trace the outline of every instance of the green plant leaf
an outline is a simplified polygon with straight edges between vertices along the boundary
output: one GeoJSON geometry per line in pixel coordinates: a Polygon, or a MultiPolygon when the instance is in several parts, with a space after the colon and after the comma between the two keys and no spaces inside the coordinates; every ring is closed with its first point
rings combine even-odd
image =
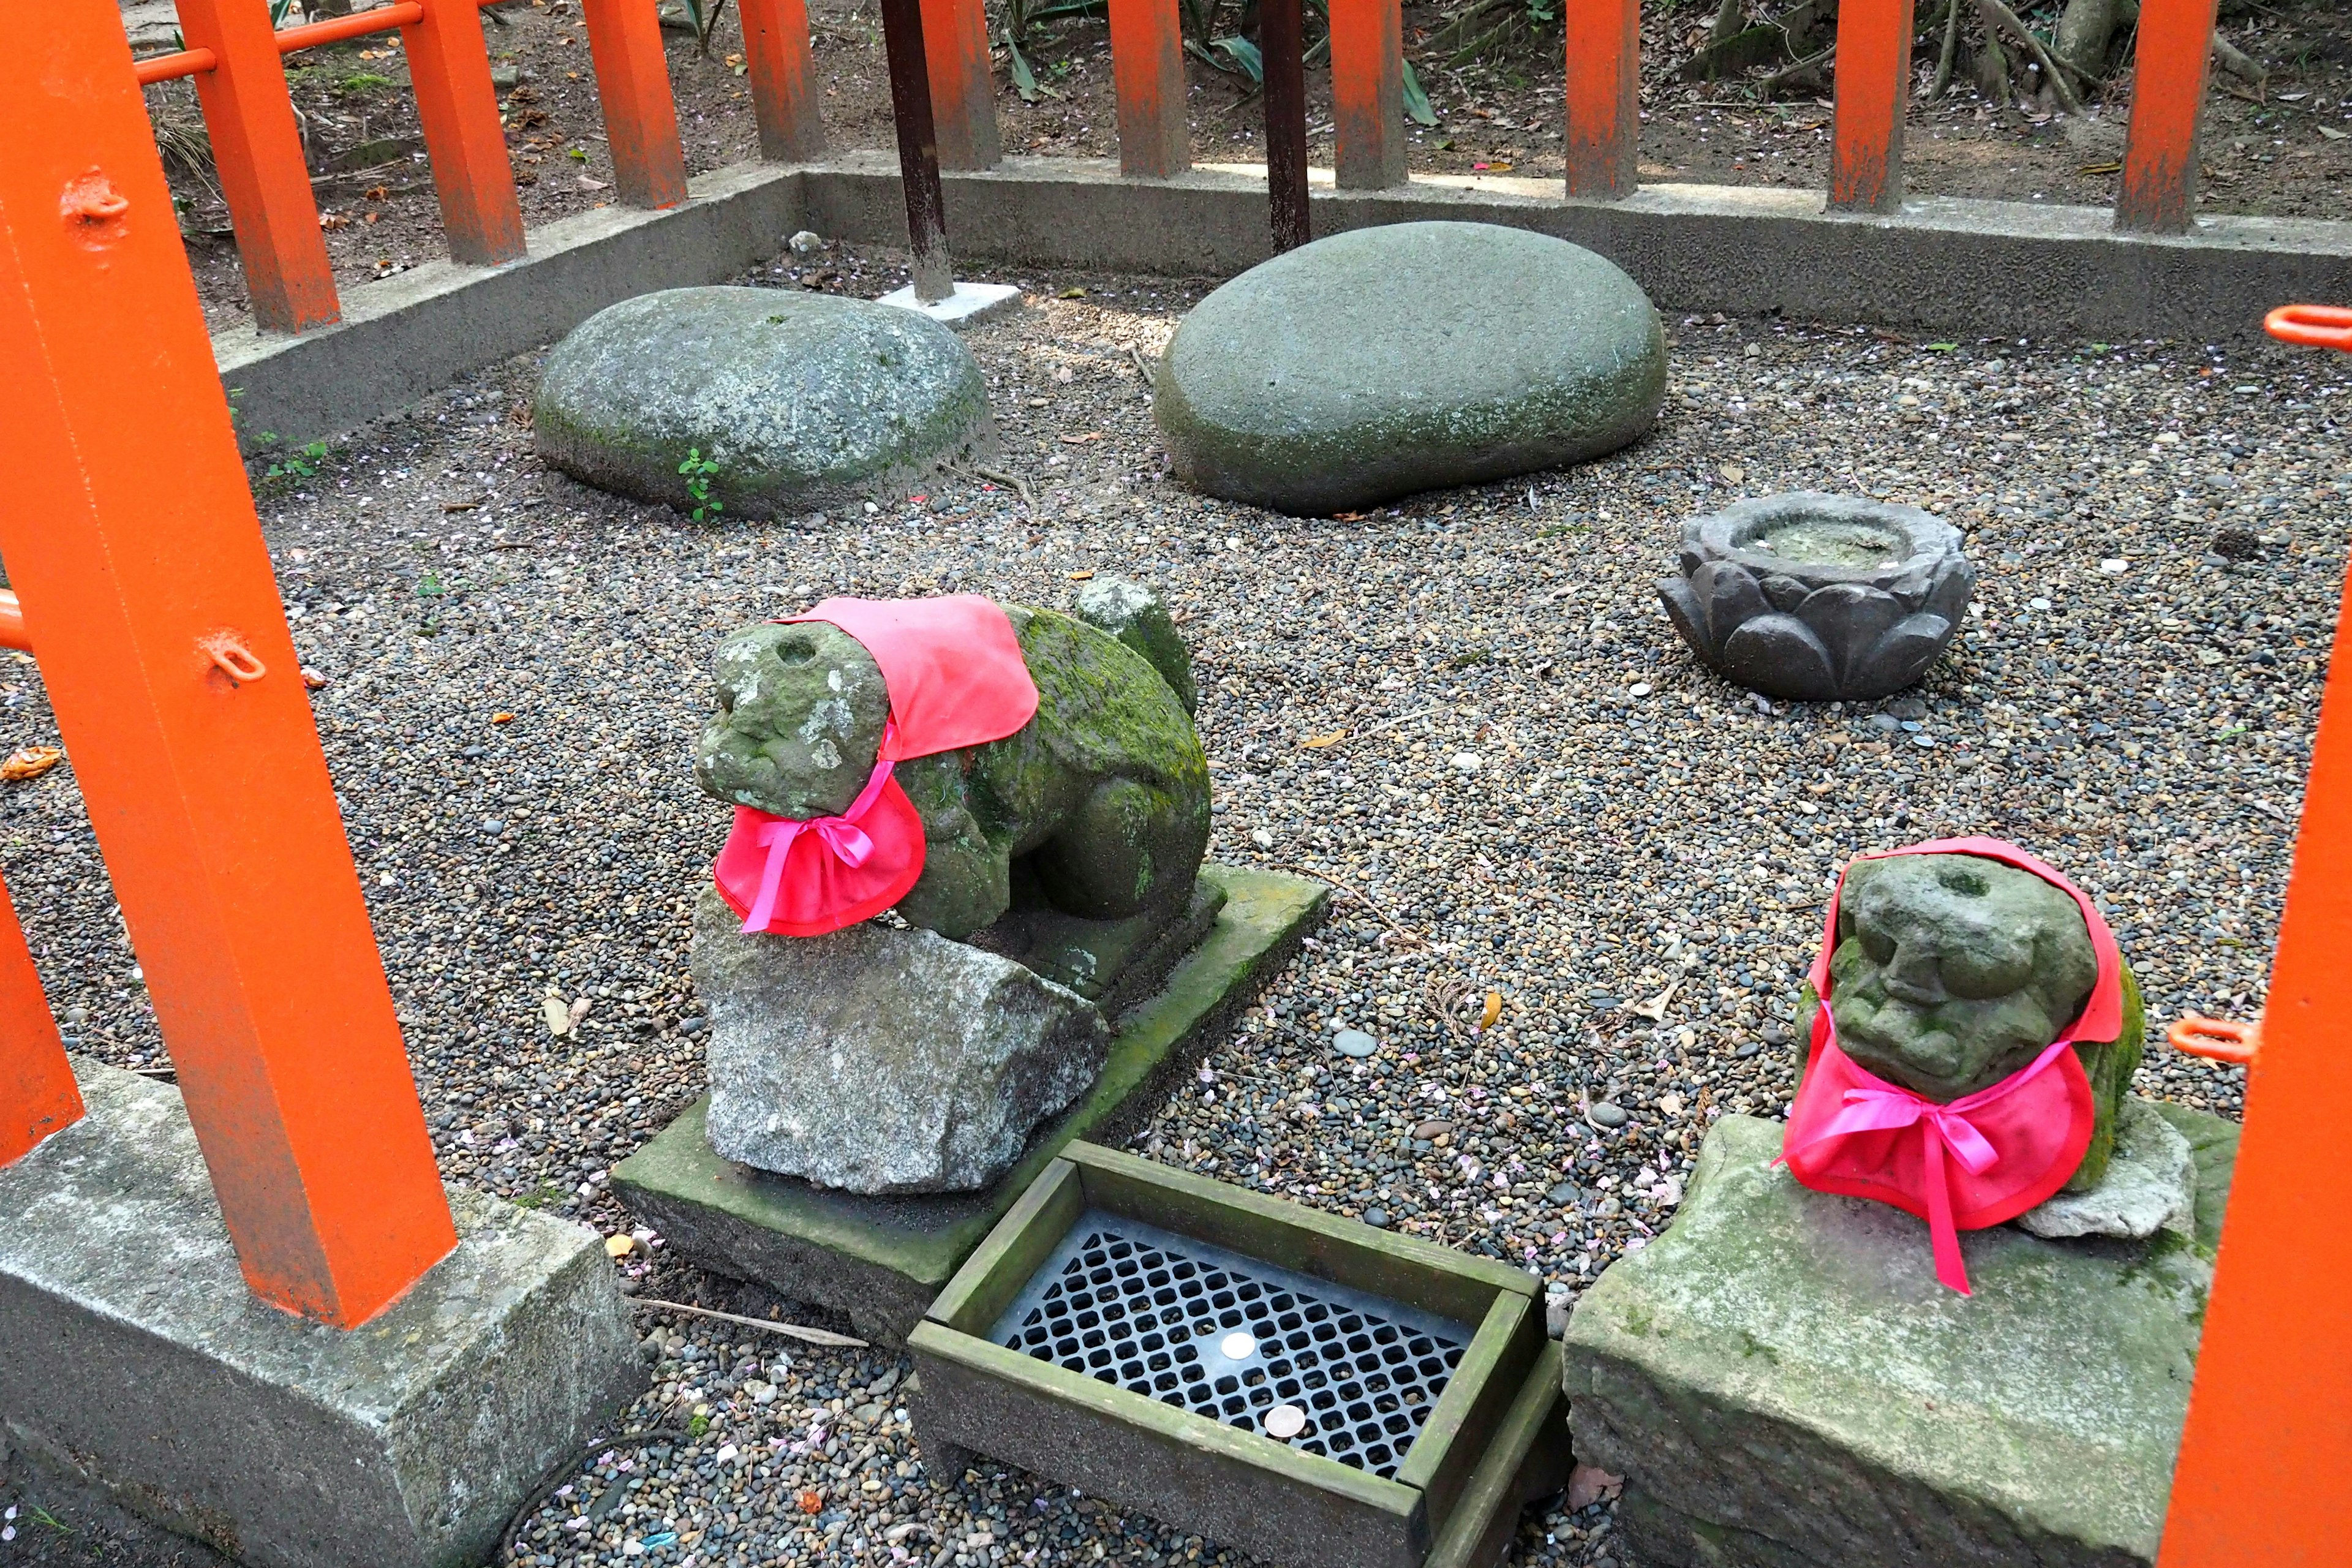
{"type": "Polygon", "coordinates": [[[1024,102],[1034,103],[1040,96],[1040,90],[1032,69],[1009,31],[1004,37],[1011,74],[1018,94],[1024,102]]]}
{"type": "Polygon", "coordinates": [[[1212,40],[1211,48],[1224,53],[1253,83],[1263,84],[1263,59],[1257,45],[1247,38],[1230,36],[1212,40]]]}
{"type": "Polygon", "coordinates": [[[1435,127],[1439,121],[1409,59],[1402,63],[1402,100],[1405,112],[1412,121],[1426,127],[1435,127]]]}

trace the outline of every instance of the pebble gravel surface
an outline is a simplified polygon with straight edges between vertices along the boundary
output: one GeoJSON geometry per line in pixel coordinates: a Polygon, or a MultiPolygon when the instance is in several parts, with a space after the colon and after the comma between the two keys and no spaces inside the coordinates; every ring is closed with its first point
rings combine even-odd
{"type": "MultiPolygon", "coordinates": [[[[1329,924],[1136,1143],[1150,1157],[1525,1266],[1567,1299],[1668,1223],[1711,1118],[1780,1112],[1790,1087],[1800,986],[1834,870],[1854,850],[1971,831],[2013,837],[2068,871],[2105,907],[2147,992],[2150,1019],[2259,1014],[2345,561],[2352,381],[2345,361],[2264,347],[1909,342],[1865,330],[1670,316],[1674,387],[1655,434],[1601,463],[1323,521],[1204,501],[1165,479],[1141,371],[1206,284],[1037,273],[1025,311],[969,337],[990,379],[1011,483],[952,476],[906,504],[772,524],[705,526],[577,487],[530,457],[526,357],[335,444],[310,473],[258,479],[267,531],[385,958],[445,1175],[634,1238],[616,1266],[633,1295],[823,1324],[823,1317],[677,1264],[607,1194],[607,1170],[701,1091],[700,1014],[687,974],[688,906],[730,820],[688,776],[717,636],[824,596],[976,591],[1058,606],[1090,572],[1139,576],[1168,595],[1194,648],[1217,797],[1215,857],[1327,878],[1343,890],[1329,924]],[[1655,605],[1685,517],[1747,495],[1833,489],[1928,507],[1963,527],[1982,576],[1976,612],[1922,689],[1847,707],[1767,704],[1697,668],[1655,605]]],[[[510,1560],[529,1563],[1192,1563],[1241,1556],[1019,1472],[930,1473],[899,1405],[903,1362],[641,1306],[653,1386],[617,1440],[520,1525],[510,1560]]],[[[165,1060],[68,764],[0,791],[6,874],[67,1032],[109,1062],[158,1069],[165,1060]]],[[[1608,1502],[1530,1511],[1516,1561],[1620,1563],[1608,1502]]],[[[2242,1074],[2154,1047],[2140,1092],[2237,1115],[2242,1074]]],[[[10,746],[57,742],[34,665],[1,665],[10,746]]],[[[889,286],[889,258],[834,254],[825,277],[889,286]]]]}

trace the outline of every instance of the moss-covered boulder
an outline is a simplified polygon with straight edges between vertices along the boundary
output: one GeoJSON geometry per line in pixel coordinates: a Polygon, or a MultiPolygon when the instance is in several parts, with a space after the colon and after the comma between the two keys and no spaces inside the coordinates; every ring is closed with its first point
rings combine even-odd
{"type": "Polygon", "coordinates": [[[1662,322],[1640,288],[1611,261],[1560,239],[1503,226],[1419,221],[1338,233],[1259,265],[1214,290],[1184,318],[1158,372],[1154,413],[1179,479],[1214,496],[1307,516],[1360,508],[1412,491],[1485,481],[1591,458],[1624,446],[1650,428],[1663,400],[1667,368],[1662,322]]]}
{"type": "Polygon", "coordinates": [[[835,296],[739,286],[663,290],[620,302],[588,319],[549,353],[534,402],[535,448],[544,460],[587,484],[711,517],[759,519],[902,496],[945,460],[994,449],[984,375],[955,332],[911,310],[835,296]]]}

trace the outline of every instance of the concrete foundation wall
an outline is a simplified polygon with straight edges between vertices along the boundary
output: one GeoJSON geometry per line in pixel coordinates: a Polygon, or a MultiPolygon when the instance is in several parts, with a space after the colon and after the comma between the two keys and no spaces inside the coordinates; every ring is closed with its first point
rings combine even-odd
{"type": "MultiPolygon", "coordinates": [[[[1397,191],[1336,191],[1318,171],[1312,200],[1316,232],[1432,218],[1502,223],[1559,236],[1617,260],[1664,310],[1858,322],[1962,337],[2242,342],[2259,336],[2263,313],[2279,303],[2352,300],[2352,223],[2219,216],[2177,239],[2116,235],[2106,210],[1943,197],[1912,202],[1897,216],[1825,215],[1820,191],[1675,184],[1650,187],[1618,204],[1562,200],[1554,182],[1484,176],[1419,179],[1397,191]]],[[[651,289],[722,280],[778,252],[795,228],[870,244],[906,242],[896,157],[877,151],[797,169],[742,164],[697,178],[688,205],[664,214],[607,208],[532,230],[530,258],[497,270],[436,263],[347,292],[342,325],[289,340],[240,329],[215,339],[225,384],[240,390],[238,428],[302,443],[397,409],[455,377],[554,340],[604,305],[651,289]]],[[[1202,168],[1167,181],[1123,180],[1109,161],[1011,158],[996,170],[945,175],[951,247],[980,273],[1035,265],[1189,276],[1230,277],[1270,254],[1263,174],[1248,167],[1202,168]]]]}

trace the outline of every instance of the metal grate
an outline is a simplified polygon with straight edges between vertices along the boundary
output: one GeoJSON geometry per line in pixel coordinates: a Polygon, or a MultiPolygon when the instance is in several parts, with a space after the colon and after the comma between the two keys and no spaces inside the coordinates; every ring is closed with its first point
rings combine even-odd
{"type": "Polygon", "coordinates": [[[1462,1324],[1097,1210],[1084,1213],[990,1335],[1007,1348],[1380,1476],[1391,1479],[1440,1397],[1473,1334],[1462,1324]]]}

